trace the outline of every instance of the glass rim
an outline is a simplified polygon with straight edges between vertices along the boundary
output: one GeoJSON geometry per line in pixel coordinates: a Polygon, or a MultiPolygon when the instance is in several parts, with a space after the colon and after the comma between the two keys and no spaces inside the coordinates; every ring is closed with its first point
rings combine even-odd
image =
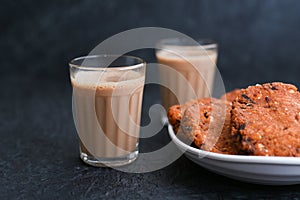
{"type": "Polygon", "coordinates": [[[125,55],[107,54],[95,54],[97,55],[92,55],[80,56],[75,58],[70,61],[69,60],[69,64],[70,68],[74,68],[82,70],[99,71],[110,70],[112,71],[129,70],[137,69],[141,67],[145,66],[146,62],[142,59],[138,57],[129,55],[125,55]],[[94,59],[96,58],[109,58],[113,59],[111,63],[107,66],[103,67],[99,66],[85,66],[81,64],[76,64],[76,62],[81,61],[85,62],[83,61],[86,59],[94,59]],[[109,67],[112,62],[119,58],[129,58],[137,61],[137,64],[131,64],[133,65],[127,64],[123,64],[125,65],[119,66],[109,67]]]}
{"type": "Polygon", "coordinates": [[[195,49],[199,49],[199,47],[203,50],[213,49],[217,49],[218,47],[218,45],[216,41],[212,39],[206,38],[201,38],[193,40],[188,40],[185,38],[167,38],[165,39],[159,40],[156,46],[158,49],[159,50],[169,49],[173,49],[174,47],[182,49],[192,48],[195,49]]]}

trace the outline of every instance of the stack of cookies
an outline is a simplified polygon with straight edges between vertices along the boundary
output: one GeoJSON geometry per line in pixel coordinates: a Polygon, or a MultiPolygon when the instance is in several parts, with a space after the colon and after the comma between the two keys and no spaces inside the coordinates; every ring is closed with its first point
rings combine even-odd
{"type": "Polygon", "coordinates": [[[200,149],[218,153],[238,155],[275,156],[300,156],[300,94],[298,90],[294,85],[276,82],[259,85],[251,86],[245,89],[235,90],[222,96],[220,99],[210,98],[204,98],[190,101],[183,105],[176,105],[171,107],[168,112],[169,121],[177,135],[179,139],[188,144],[194,145],[200,149]]]}

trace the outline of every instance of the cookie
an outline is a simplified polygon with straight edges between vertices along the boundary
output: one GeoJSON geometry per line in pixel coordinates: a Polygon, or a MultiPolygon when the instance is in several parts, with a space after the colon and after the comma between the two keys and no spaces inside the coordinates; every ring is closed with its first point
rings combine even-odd
{"type": "Polygon", "coordinates": [[[198,101],[196,100],[192,100],[182,105],[176,105],[172,106],[169,108],[167,116],[170,124],[171,124],[175,133],[177,133],[180,125],[182,116],[184,112],[186,109],[187,108],[196,102],[198,101]]]}
{"type": "Polygon", "coordinates": [[[238,154],[239,151],[234,141],[230,132],[231,130],[230,126],[231,122],[231,118],[230,114],[231,106],[230,102],[213,98],[203,98],[205,99],[200,99],[195,103],[186,109],[182,117],[180,128],[177,135],[181,140],[187,143],[191,143],[193,141],[195,145],[199,148],[203,150],[227,154],[238,154]]]}
{"type": "Polygon", "coordinates": [[[240,92],[240,89],[235,89],[235,90],[228,92],[223,95],[222,95],[220,99],[225,100],[231,102],[237,97],[240,92]]]}
{"type": "MultiPolygon", "coordinates": [[[[199,101],[199,104],[203,104],[204,102],[202,101],[208,101],[202,99],[210,99],[208,98],[201,98],[197,100],[192,100],[182,105],[175,105],[170,107],[167,114],[169,122],[173,127],[174,132],[177,133],[179,128],[183,113],[185,112],[185,110],[195,103],[199,101]]],[[[237,96],[240,90],[238,89],[236,89],[232,91],[225,94],[221,97],[222,100],[226,100],[229,102],[233,101],[237,96]]]]}
{"type": "Polygon", "coordinates": [[[246,89],[242,89],[236,99],[232,103],[232,134],[236,139],[237,142],[241,145],[241,149],[245,154],[261,156],[300,156],[300,93],[294,85],[277,82],[260,85],[250,86],[246,89]]]}
{"type": "Polygon", "coordinates": [[[169,123],[171,124],[175,133],[177,133],[179,128],[182,116],[181,106],[179,105],[173,105],[175,106],[171,106],[168,111],[168,115],[167,113],[169,123]]]}

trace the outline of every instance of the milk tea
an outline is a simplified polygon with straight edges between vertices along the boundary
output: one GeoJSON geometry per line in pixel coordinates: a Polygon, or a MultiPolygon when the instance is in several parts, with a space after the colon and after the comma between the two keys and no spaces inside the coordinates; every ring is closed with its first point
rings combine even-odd
{"type": "Polygon", "coordinates": [[[156,56],[159,63],[170,67],[172,71],[161,68],[159,70],[159,75],[161,80],[171,87],[173,91],[165,87],[161,87],[161,96],[162,104],[167,111],[169,107],[176,104],[183,103],[189,100],[204,97],[209,97],[213,86],[214,76],[215,72],[217,56],[217,52],[213,50],[201,50],[197,51],[193,50],[189,51],[187,48],[181,55],[173,53],[170,51],[161,50],[157,51],[156,56]]]}
{"type": "Polygon", "coordinates": [[[145,74],[133,71],[106,71],[102,72],[88,71],[79,71],[71,79],[73,87],[73,102],[74,118],[76,122],[76,126],[80,141],[81,157],[94,157],[100,160],[121,157],[137,151],[142,100],[145,74]]]}

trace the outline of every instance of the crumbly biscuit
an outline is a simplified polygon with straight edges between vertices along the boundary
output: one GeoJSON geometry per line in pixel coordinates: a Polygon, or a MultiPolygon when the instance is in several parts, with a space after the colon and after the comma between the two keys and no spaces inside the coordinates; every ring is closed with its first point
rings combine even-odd
{"type": "Polygon", "coordinates": [[[234,101],[236,97],[237,97],[240,92],[240,89],[235,89],[231,91],[226,93],[223,95],[222,95],[220,99],[225,100],[229,102],[230,102],[234,101]]]}
{"type": "Polygon", "coordinates": [[[199,126],[197,125],[199,124],[194,122],[199,120],[199,111],[195,108],[201,107],[205,105],[210,105],[211,101],[211,98],[202,98],[200,99],[188,102],[181,107],[185,109],[182,109],[182,112],[180,123],[178,127],[177,136],[178,137],[183,141],[188,144],[192,144],[190,143],[194,142],[195,136],[194,132],[190,132],[189,130],[192,129],[193,125],[199,126]]]}
{"type": "MultiPolygon", "coordinates": [[[[174,105],[169,108],[167,116],[168,116],[169,123],[173,126],[173,130],[177,133],[181,122],[182,116],[186,109],[190,107],[192,105],[197,102],[199,102],[200,105],[206,102],[207,104],[210,100],[210,98],[201,98],[197,100],[193,100],[189,101],[182,105],[174,105]]],[[[237,96],[240,90],[238,89],[236,89],[232,91],[225,94],[221,97],[222,100],[226,100],[229,102],[233,101],[237,96]]]]}
{"type": "Polygon", "coordinates": [[[300,156],[300,94],[295,86],[277,82],[260,85],[250,86],[246,89],[242,89],[237,97],[232,104],[232,134],[237,138],[237,142],[241,144],[241,149],[244,153],[249,155],[270,156],[300,156]]]}
{"type": "Polygon", "coordinates": [[[182,118],[181,124],[177,136],[182,140],[187,143],[191,143],[192,140],[195,145],[201,149],[214,152],[228,154],[238,154],[239,151],[234,141],[230,132],[231,130],[230,126],[231,122],[230,112],[231,108],[231,104],[227,101],[211,98],[203,98],[186,109],[182,118]]]}
{"type": "Polygon", "coordinates": [[[174,105],[170,107],[167,114],[169,122],[173,127],[174,132],[177,133],[181,122],[182,116],[183,114],[186,109],[187,108],[196,102],[198,101],[196,100],[192,100],[182,105],[174,105]]]}

